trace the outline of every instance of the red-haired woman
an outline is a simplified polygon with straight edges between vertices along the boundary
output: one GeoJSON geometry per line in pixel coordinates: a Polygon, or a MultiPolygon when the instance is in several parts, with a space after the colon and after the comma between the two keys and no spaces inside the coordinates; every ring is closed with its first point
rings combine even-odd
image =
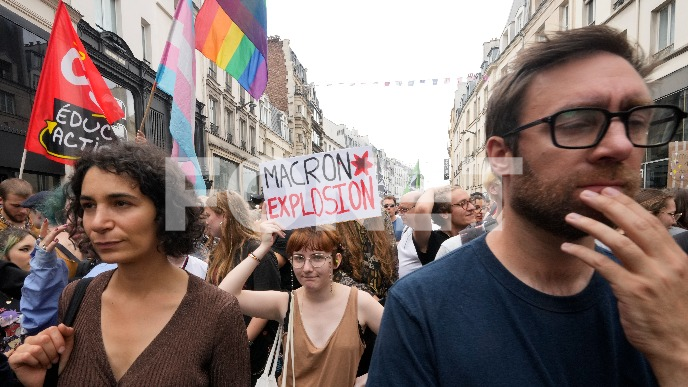
{"type": "MultiPolygon", "coordinates": [[[[383,308],[371,295],[356,288],[333,282],[333,275],[342,260],[340,240],[333,226],[321,226],[294,230],[287,243],[287,255],[294,269],[294,273],[302,286],[292,293],[294,298],[293,323],[289,328],[293,330],[294,356],[283,371],[282,376],[287,378],[287,385],[292,385],[292,376],[298,385],[330,386],[334,385],[351,386],[365,383],[366,375],[356,378],[356,373],[363,350],[362,332],[367,328],[377,333],[382,316],[383,308]],[[293,375],[290,364],[294,365],[293,375]]],[[[243,283],[259,265],[273,243],[276,235],[283,235],[280,226],[270,220],[261,224],[262,235],[260,246],[230,272],[220,285],[221,289],[228,291],[237,297],[243,313],[256,317],[279,321],[283,321],[287,313],[290,295],[284,292],[243,290],[243,283]]]]}

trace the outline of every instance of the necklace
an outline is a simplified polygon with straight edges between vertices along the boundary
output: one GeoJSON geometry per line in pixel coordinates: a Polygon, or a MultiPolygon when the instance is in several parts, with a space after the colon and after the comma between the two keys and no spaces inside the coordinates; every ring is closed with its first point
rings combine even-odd
{"type": "Polygon", "coordinates": [[[30,230],[31,228],[31,223],[29,219],[28,219],[23,227],[19,227],[8,221],[3,215],[3,209],[4,208],[0,207],[0,223],[4,223],[7,227],[12,228],[16,228],[30,230]]]}

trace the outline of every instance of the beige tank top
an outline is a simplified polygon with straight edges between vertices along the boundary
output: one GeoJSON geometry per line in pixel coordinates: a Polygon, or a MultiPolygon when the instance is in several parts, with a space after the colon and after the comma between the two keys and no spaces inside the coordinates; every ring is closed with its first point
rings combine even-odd
{"type": "MultiPolygon", "coordinates": [[[[294,292],[294,316],[293,320],[294,328],[294,359],[289,358],[289,365],[281,377],[287,377],[287,386],[292,386],[292,369],[291,365],[293,361],[296,378],[296,386],[353,386],[355,381],[359,362],[365,348],[360,336],[357,314],[357,289],[352,287],[342,319],[328,341],[324,348],[316,348],[309,339],[302,322],[300,312],[298,298],[294,292]]],[[[283,339],[286,343],[286,334],[283,339]]]]}

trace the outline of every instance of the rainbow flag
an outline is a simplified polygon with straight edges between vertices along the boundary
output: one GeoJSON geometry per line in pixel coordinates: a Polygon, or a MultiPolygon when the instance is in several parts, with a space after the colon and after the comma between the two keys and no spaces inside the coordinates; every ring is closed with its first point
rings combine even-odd
{"type": "Polygon", "coordinates": [[[267,84],[267,13],[265,0],[205,0],[196,18],[196,49],[200,51],[238,81],[242,87],[248,91],[250,95],[257,99],[263,94],[267,84]]]}
{"type": "Polygon", "coordinates": [[[194,37],[194,24],[192,6],[192,0],[181,0],[177,6],[169,36],[162,55],[156,79],[157,88],[173,97],[170,122],[170,131],[173,138],[173,148],[170,156],[180,158],[180,164],[187,177],[194,185],[197,195],[205,195],[206,190],[199,163],[194,146],[195,106],[195,52],[193,47],[194,37]]]}

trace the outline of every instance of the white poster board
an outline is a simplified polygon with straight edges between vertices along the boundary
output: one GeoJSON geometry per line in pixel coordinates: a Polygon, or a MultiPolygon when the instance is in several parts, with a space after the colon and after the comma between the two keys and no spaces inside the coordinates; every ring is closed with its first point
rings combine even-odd
{"type": "Polygon", "coordinates": [[[356,147],[265,162],[260,164],[259,168],[265,203],[265,209],[268,219],[275,219],[285,229],[291,229],[372,217],[382,215],[377,183],[377,161],[372,147],[356,147]]]}

